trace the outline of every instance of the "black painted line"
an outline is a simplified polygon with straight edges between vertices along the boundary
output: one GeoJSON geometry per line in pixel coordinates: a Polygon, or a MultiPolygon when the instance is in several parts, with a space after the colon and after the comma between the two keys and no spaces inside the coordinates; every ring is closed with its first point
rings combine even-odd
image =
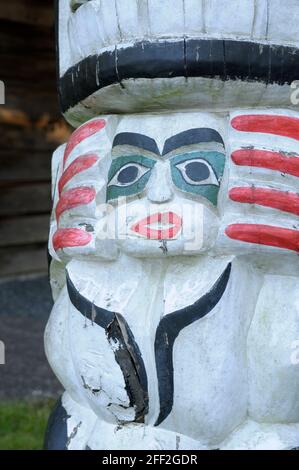
{"type": "Polygon", "coordinates": [[[127,79],[134,79],[143,78],[150,79],[157,78],[192,77],[217,78],[223,81],[230,79],[252,82],[256,81],[268,84],[288,84],[299,78],[299,48],[288,46],[264,44],[244,41],[213,39],[183,39],[176,41],[161,41],[157,42],[141,41],[129,47],[117,50],[117,59],[115,50],[105,51],[101,54],[89,56],[70,68],[66,72],[59,80],[59,90],[62,112],[66,111],[99,90],[114,84],[123,82],[127,79]]]}
{"type": "Polygon", "coordinates": [[[56,404],[49,418],[45,435],[44,446],[44,450],[67,450],[68,437],[67,426],[67,421],[70,417],[63,406],[61,397],[56,404]]]}
{"type": "Polygon", "coordinates": [[[175,341],[179,334],[184,328],[208,314],[218,303],[221,299],[226,289],[230,277],[231,269],[230,263],[225,270],[208,293],[204,294],[200,299],[193,304],[163,317],[157,329],[155,341],[155,353],[158,382],[160,405],[160,414],[154,426],[160,425],[167,417],[170,413],[173,406],[174,384],[173,355],[173,349],[175,341]]]}
{"type": "Polygon", "coordinates": [[[67,272],[67,287],[70,300],[74,307],[85,317],[104,329],[108,340],[111,345],[119,344],[117,348],[113,348],[116,361],[121,368],[130,402],[130,406],[135,408],[135,422],[144,422],[144,418],[148,411],[148,385],[147,376],[142,356],[131,329],[122,315],[118,313],[112,312],[97,306],[80,294],[72,282],[67,272]]]}
{"type": "Polygon", "coordinates": [[[127,132],[123,132],[116,135],[114,139],[112,147],[123,145],[127,145],[139,148],[153,153],[159,155],[160,153],[156,142],[154,139],[142,134],[136,133],[127,132]]]}
{"type": "Polygon", "coordinates": [[[182,147],[200,143],[207,143],[214,142],[222,144],[224,147],[224,142],[220,134],[216,130],[209,128],[199,128],[195,129],[190,129],[175,135],[166,140],[164,146],[163,151],[163,155],[167,154],[174,150],[178,149],[182,147]]]}
{"type": "MultiPolygon", "coordinates": [[[[220,134],[215,130],[211,128],[199,128],[195,129],[189,129],[173,136],[166,140],[163,149],[162,156],[166,155],[172,151],[183,147],[201,143],[210,143],[212,142],[219,143],[224,146],[224,142],[220,134]]],[[[113,147],[124,145],[128,145],[151,152],[158,156],[160,153],[156,142],[154,139],[142,134],[127,132],[117,134],[113,142],[113,147]]]]}

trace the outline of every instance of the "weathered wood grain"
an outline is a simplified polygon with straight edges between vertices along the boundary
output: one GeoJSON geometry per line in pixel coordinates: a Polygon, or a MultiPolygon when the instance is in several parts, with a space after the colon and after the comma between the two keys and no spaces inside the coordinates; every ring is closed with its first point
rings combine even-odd
{"type": "Polygon", "coordinates": [[[0,278],[11,277],[33,273],[47,273],[47,248],[45,243],[35,245],[23,246],[0,248],[0,278]]]}
{"type": "Polygon", "coordinates": [[[57,95],[54,20],[54,6],[52,0],[11,0],[2,4],[0,11],[0,78],[5,84],[5,105],[0,107],[0,278],[38,272],[47,272],[47,252],[46,248],[48,235],[49,217],[51,206],[50,185],[52,153],[62,141],[67,140],[67,132],[60,113],[57,95]]]}
{"type": "Polygon", "coordinates": [[[12,149],[4,152],[0,152],[0,183],[9,181],[13,182],[28,181],[49,181],[51,162],[51,155],[47,153],[46,154],[40,151],[31,151],[23,152],[12,149]]]}
{"type": "Polygon", "coordinates": [[[37,213],[42,213],[46,214],[50,212],[51,208],[51,203],[50,184],[46,182],[44,183],[39,183],[35,184],[33,183],[17,185],[14,184],[0,188],[0,216],[6,216],[31,215],[37,213]]]}
{"type": "Polygon", "coordinates": [[[20,217],[0,219],[0,247],[14,246],[45,242],[48,238],[49,222],[49,215],[38,215],[36,216],[20,217]]]}
{"type": "Polygon", "coordinates": [[[38,0],[11,0],[8,2],[2,2],[0,13],[0,18],[27,24],[34,25],[38,25],[46,27],[50,27],[53,23],[54,19],[54,14],[53,1],[49,0],[43,0],[42,2],[38,0]]]}

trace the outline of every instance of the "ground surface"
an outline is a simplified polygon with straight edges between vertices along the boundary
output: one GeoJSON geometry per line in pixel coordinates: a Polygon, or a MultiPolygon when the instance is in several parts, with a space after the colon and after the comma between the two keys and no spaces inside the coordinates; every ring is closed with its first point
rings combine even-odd
{"type": "Polygon", "coordinates": [[[61,391],[61,387],[52,372],[48,364],[44,353],[43,338],[44,329],[52,307],[52,300],[47,277],[0,283],[0,339],[5,345],[5,365],[0,365],[0,400],[46,397],[57,397],[61,391]]]}
{"type": "Polygon", "coordinates": [[[54,405],[55,401],[62,391],[61,387],[51,370],[48,364],[44,353],[43,338],[44,329],[52,307],[52,300],[48,280],[46,276],[24,280],[0,282],[0,339],[5,345],[5,365],[0,365],[0,450],[5,449],[31,450],[42,449],[46,425],[50,412],[54,405]]]}

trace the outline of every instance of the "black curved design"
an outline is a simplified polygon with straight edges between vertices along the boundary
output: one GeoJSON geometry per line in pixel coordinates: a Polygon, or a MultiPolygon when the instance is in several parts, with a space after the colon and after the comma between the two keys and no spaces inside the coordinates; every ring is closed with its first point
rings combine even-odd
{"type": "Polygon", "coordinates": [[[228,264],[226,269],[208,293],[204,294],[200,299],[193,304],[163,317],[157,329],[155,341],[155,353],[159,392],[160,406],[160,413],[155,425],[156,427],[163,422],[171,412],[173,405],[174,381],[173,372],[173,349],[175,341],[181,330],[196,321],[202,318],[206,315],[215,307],[222,297],[226,289],[230,277],[231,269],[231,264],[228,264]]]}
{"type": "Polygon", "coordinates": [[[299,48],[245,41],[214,39],[186,39],[174,41],[161,41],[157,42],[141,41],[129,47],[105,51],[97,55],[89,56],[67,70],[63,76],[59,78],[59,90],[62,112],[65,112],[100,89],[131,79],[146,78],[144,79],[186,77],[218,78],[223,81],[229,80],[256,81],[266,83],[274,83],[279,85],[288,84],[297,79],[299,75],[299,48]]]}
{"type": "Polygon", "coordinates": [[[69,417],[65,409],[62,404],[61,397],[56,404],[49,418],[45,436],[44,445],[44,450],[67,450],[68,437],[67,428],[67,420],[69,417]]]}
{"type": "Polygon", "coordinates": [[[67,272],[67,286],[69,297],[73,305],[80,313],[105,330],[108,341],[112,344],[118,343],[118,348],[113,348],[116,361],[121,368],[126,386],[126,390],[130,400],[130,406],[134,407],[135,411],[135,422],[144,422],[144,418],[148,411],[148,386],[147,375],[141,353],[130,328],[125,319],[118,313],[112,312],[97,306],[80,294],[72,282],[67,272]]]}
{"type": "Polygon", "coordinates": [[[202,143],[212,143],[210,142],[221,144],[224,148],[224,142],[220,134],[215,129],[209,128],[191,128],[191,129],[184,131],[172,136],[165,141],[162,153],[160,153],[157,143],[154,139],[142,134],[130,132],[123,132],[116,135],[113,142],[112,148],[123,145],[128,145],[151,152],[158,156],[165,156],[170,152],[178,149],[181,147],[202,143]]]}

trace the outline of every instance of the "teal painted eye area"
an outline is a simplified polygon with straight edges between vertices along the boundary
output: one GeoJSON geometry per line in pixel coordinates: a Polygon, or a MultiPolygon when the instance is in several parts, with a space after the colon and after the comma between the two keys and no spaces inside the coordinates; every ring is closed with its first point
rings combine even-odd
{"type": "Polygon", "coordinates": [[[177,155],[171,159],[171,169],[173,181],[177,188],[185,192],[202,196],[209,200],[213,205],[217,206],[217,199],[220,185],[223,174],[225,163],[225,157],[224,153],[218,152],[192,152],[181,155],[177,155]]]}
{"type": "Polygon", "coordinates": [[[139,180],[143,175],[149,171],[149,168],[145,167],[144,166],[134,162],[127,164],[120,168],[114,176],[109,183],[109,185],[119,186],[120,187],[129,186],[133,184],[139,180]]]}
{"type": "Polygon", "coordinates": [[[115,199],[122,196],[129,196],[141,193],[144,189],[150,177],[151,171],[156,162],[156,161],[149,158],[137,155],[132,156],[123,156],[116,159],[112,162],[109,172],[108,178],[107,197],[107,201],[115,199]]]}
{"type": "Polygon", "coordinates": [[[176,168],[178,168],[186,182],[191,185],[197,185],[210,184],[214,185],[219,186],[219,181],[218,183],[217,177],[213,169],[209,163],[204,160],[200,159],[190,159],[176,165],[176,168]]]}

